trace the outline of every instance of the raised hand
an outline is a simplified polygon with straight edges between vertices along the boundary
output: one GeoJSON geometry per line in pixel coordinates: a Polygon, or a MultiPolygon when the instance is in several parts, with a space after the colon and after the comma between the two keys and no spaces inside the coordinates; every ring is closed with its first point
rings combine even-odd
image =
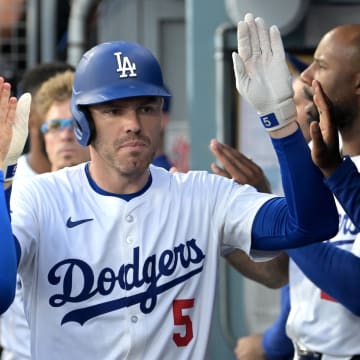
{"type": "MultiPolygon", "coordinates": [[[[15,119],[17,99],[10,96],[11,92],[11,87],[10,83],[4,81],[4,79],[0,76],[0,135],[0,169],[5,170],[4,161],[9,150],[12,134],[12,129],[15,119]]],[[[6,176],[6,173],[3,174],[6,176]]]]}
{"type": "Polygon", "coordinates": [[[270,193],[271,191],[270,185],[268,180],[260,167],[250,159],[237,150],[225,144],[223,144],[213,139],[210,144],[210,150],[218,160],[222,164],[223,168],[221,168],[213,162],[211,165],[212,170],[215,174],[234,179],[237,182],[241,184],[248,184],[254,186],[258,191],[263,192],[270,193]]]}
{"type": "Polygon", "coordinates": [[[318,81],[314,80],[312,84],[314,91],[314,102],[318,110],[320,119],[318,123],[314,121],[310,126],[310,133],[312,140],[312,147],[311,152],[313,161],[320,169],[325,176],[330,176],[341,163],[342,161],[339,146],[339,142],[338,131],[334,123],[331,118],[331,103],[324,93],[320,84],[318,81]]]}
{"type": "Polygon", "coordinates": [[[238,53],[234,52],[232,56],[237,89],[242,96],[255,108],[266,130],[271,131],[277,130],[296,120],[296,110],[293,98],[293,92],[290,72],[286,63],[285,54],[279,30],[275,25],[267,29],[263,18],[256,18],[251,14],[247,14],[244,20],[238,23],[237,39],[238,41],[238,53]]]}
{"type": "Polygon", "coordinates": [[[4,173],[4,181],[11,181],[13,178],[15,173],[17,161],[23,150],[28,134],[28,123],[31,101],[31,96],[29,93],[22,95],[18,102],[15,97],[10,97],[11,85],[3,80],[0,76],[0,168],[4,173]]]}

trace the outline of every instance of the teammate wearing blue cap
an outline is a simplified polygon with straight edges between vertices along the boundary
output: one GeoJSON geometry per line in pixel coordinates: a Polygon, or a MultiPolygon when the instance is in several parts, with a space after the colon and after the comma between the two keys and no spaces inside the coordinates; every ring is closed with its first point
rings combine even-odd
{"type": "MultiPolygon", "coordinates": [[[[89,146],[91,162],[42,175],[23,183],[15,183],[11,196],[11,224],[6,208],[4,193],[0,192],[0,312],[4,312],[12,299],[17,269],[23,281],[25,308],[31,330],[32,359],[205,359],[216,286],[218,256],[240,249],[256,258],[269,258],[273,251],[305,245],[331,236],[337,232],[337,214],[333,197],[324,184],[321,173],[312,163],[308,147],[297,125],[290,78],[279,32],[276,27],[266,28],[263,21],[248,14],[238,28],[239,51],[233,55],[237,89],[256,109],[273,142],[283,172],[284,198],[258,192],[253,188],[206,172],[172,173],[150,164],[158,147],[163,99],[170,95],[164,87],[159,63],[148,50],[137,44],[126,42],[111,42],[98,45],[84,55],[76,70],[71,104],[77,139],[83,146],[89,146]]],[[[8,187],[18,155],[26,135],[26,106],[19,104],[17,121],[13,122],[16,100],[9,97],[9,84],[0,82],[0,157],[1,179],[8,187]]]]}

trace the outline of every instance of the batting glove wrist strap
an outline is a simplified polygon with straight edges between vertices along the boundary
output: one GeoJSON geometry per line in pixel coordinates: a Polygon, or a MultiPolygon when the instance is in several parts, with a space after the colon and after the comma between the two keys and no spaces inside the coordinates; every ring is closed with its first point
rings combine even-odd
{"type": "Polygon", "coordinates": [[[270,132],[281,128],[296,120],[296,114],[297,116],[296,109],[294,103],[292,99],[288,99],[281,104],[277,106],[275,110],[269,112],[263,113],[258,113],[261,121],[266,130],[270,132]]]}
{"type": "Polygon", "coordinates": [[[13,130],[12,137],[9,149],[6,157],[3,162],[3,166],[2,169],[4,173],[4,178],[5,182],[13,179],[16,171],[17,161],[23,150],[28,134],[28,124],[31,102],[31,95],[28,93],[22,95],[19,99],[16,110],[16,118],[15,122],[13,126],[13,130]]]}

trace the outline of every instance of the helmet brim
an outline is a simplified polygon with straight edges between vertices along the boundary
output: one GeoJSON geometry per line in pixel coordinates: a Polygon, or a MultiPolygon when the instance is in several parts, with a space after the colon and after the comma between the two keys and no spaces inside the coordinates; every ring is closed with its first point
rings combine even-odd
{"type": "Polygon", "coordinates": [[[97,88],[91,91],[76,94],[76,90],[73,88],[73,94],[76,98],[76,105],[91,105],[98,104],[115,100],[136,97],[149,96],[170,97],[171,95],[165,87],[153,85],[151,84],[142,82],[138,80],[130,81],[127,78],[127,85],[121,84],[115,86],[109,87],[97,88]]]}

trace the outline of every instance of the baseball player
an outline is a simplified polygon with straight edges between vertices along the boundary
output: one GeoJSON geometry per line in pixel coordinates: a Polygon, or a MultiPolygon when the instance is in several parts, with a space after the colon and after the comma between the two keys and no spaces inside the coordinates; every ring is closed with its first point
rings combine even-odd
{"type": "Polygon", "coordinates": [[[359,106],[358,83],[360,52],[359,42],[360,34],[360,25],[342,25],[328,32],[321,40],[315,52],[314,61],[302,74],[303,81],[312,84],[315,92],[314,100],[318,107],[320,115],[320,126],[312,122],[310,130],[313,141],[312,157],[326,177],[325,182],[334,192],[341,204],[337,202],[340,222],[338,234],[327,242],[287,251],[291,258],[290,267],[290,293],[291,305],[287,325],[287,333],[293,340],[297,359],[320,359],[324,360],[345,359],[358,359],[360,352],[359,337],[360,291],[355,280],[360,276],[360,246],[358,208],[358,183],[359,151],[357,129],[359,125],[359,106]],[[342,153],[339,153],[338,130],[342,138],[342,153]],[[331,113],[334,122],[329,122],[331,113]]]}
{"type": "MultiPolygon", "coordinates": [[[[359,289],[354,282],[360,272],[360,240],[358,227],[352,223],[351,208],[346,212],[338,202],[339,221],[339,233],[327,243],[288,252],[292,260],[290,267],[290,288],[291,308],[287,325],[287,332],[296,344],[298,355],[308,352],[322,353],[325,360],[336,358],[350,359],[360,353],[360,344],[358,335],[360,328],[359,316],[360,314],[359,289]],[[314,327],[314,319],[318,320],[314,327]]],[[[339,130],[342,138],[342,153],[345,157],[344,163],[350,162],[349,155],[358,168],[360,149],[359,150],[357,131],[360,121],[358,86],[360,51],[358,39],[360,38],[360,25],[344,25],[335,28],[323,36],[316,49],[313,62],[301,75],[303,80],[309,85],[313,84],[317,103],[321,94],[318,83],[319,81],[331,103],[331,113],[337,126],[332,129],[335,138],[339,130]],[[344,50],[352,56],[345,56],[344,50]]],[[[332,144],[335,155],[330,163],[324,153],[324,147],[319,149],[320,128],[314,123],[310,128],[313,140],[312,156],[327,177],[333,172],[333,164],[342,164],[342,159],[339,152],[339,145],[337,141],[332,144]]],[[[320,106],[320,127],[324,127],[323,110],[320,106]]],[[[332,177],[325,179],[328,183],[332,181],[332,177]]],[[[324,131],[325,140],[329,133],[324,131]]],[[[346,182],[343,186],[350,185],[346,182]]]]}
{"type": "MultiPolygon", "coordinates": [[[[71,120],[70,103],[74,74],[74,70],[66,70],[56,65],[50,64],[46,66],[40,66],[36,69],[52,70],[54,76],[43,82],[41,86],[37,88],[33,103],[35,106],[38,114],[43,114],[41,117],[36,119],[38,127],[42,118],[42,124],[41,129],[46,153],[50,161],[51,167],[51,171],[55,171],[64,167],[73,165],[89,160],[89,148],[80,146],[75,137],[73,130],[73,121],[71,120]],[[54,71],[58,72],[57,76],[54,71]]],[[[1,360],[17,360],[30,359],[30,331],[24,314],[23,297],[21,281],[18,281],[17,286],[16,296],[12,305],[1,318],[1,344],[3,348],[1,355],[1,360]]],[[[34,174],[28,173],[24,179],[18,180],[16,171],[16,181],[25,181],[34,174]]],[[[24,171],[20,174],[24,175],[24,171]]]]}
{"type": "MultiPolygon", "coordinates": [[[[312,163],[308,147],[297,125],[290,80],[279,31],[276,27],[266,28],[263,20],[248,14],[238,27],[238,52],[233,55],[237,88],[256,109],[273,142],[283,173],[284,198],[257,192],[253,187],[237,185],[234,181],[204,172],[175,173],[150,165],[159,141],[162,101],[168,94],[164,88],[159,63],[147,49],[135,43],[116,41],[97,45],[84,55],[76,70],[71,106],[75,122],[75,133],[81,145],[89,146],[91,162],[42,175],[21,183],[14,183],[11,196],[11,225],[9,220],[4,193],[0,193],[0,229],[1,233],[0,272],[0,312],[4,311],[12,301],[17,269],[23,281],[25,310],[31,330],[31,352],[34,359],[79,359],[205,359],[215,293],[217,257],[220,253],[225,256],[234,249],[240,249],[259,258],[268,258],[267,251],[305,245],[333,235],[338,230],[337,215],[333,197],[323,183],[322,174],[312,163]]],[[[16,100],[9,97],[9,84],[2,82],[0,104],[3,110],[0,115],[0,159],[2,180],[7,186],[25,137],[26,116],[21,116],[14,122],[16,100]]]]}
{"type": "MultiPolygon", "coordinates": [[[[353,279],[360,273],[360,267],[358,245],[359,239],[356,220],[358,211],[356,206],[357,202],[357,193],[359,175],[356,166],[357,158],[353,159],[355,163],[348,156],[339,162],[337,128],[329,122],[329,109],[325,102],[325,98],[320,92],[320,86],[316,81],[314,86],[321,109],[321,116],[320,129],[313,125],[313,149],[321,150],[315,158],[317,163],[325,174],[330,176],[324,181],[333,191],[346,211],[339,205],[339,216],[343,219],[351,218],[355,226],[347,219],[347,226],[329,243],[308,246],[300,249],[288,251],[292,259],[290,270],[295,283],[293,291],[296,295],[295,300],[291,301],[292,315],[291,321],[288,326],[289,332],[293,337],[296,348],[296,359],[358,359],[359,350],[356,344],[358,339],[356,335],[350,336],[349,326],[353,331],[358,325],[358,318],[360,314],[359,301],[360,292],[353,279]],[[320,336],[326,332],[329,336],[320,336]],[[298,288],[301,281],[302,289],[298,288]],[[304,286],[307,290],[304,296],[304,286]],[[316,295],[310,297],[311,292],[316,295]],[[316,300],[318,294],[320,300],[316,300]]],[[[291,350],[287,344],[287,337],[285,333],[285,325],[291,306],[284,306],[278,319],[264,334],[262,341],[264,349],[271,350],[271,358],[284,357],[291,354],[291,350]]],[[[241,351],[239,342],[237,352],[241,351]]],[[[283,296],[290,297],[285,292],[283,296]]],[[[270,265],[277,265],[273,261],[270,265]]]]}
{"type": "MultiPolygon", "coordinates": [[[[315,61],[302,75],[303,80],[313,85],[315,93],[314,99],[320,111],[320,126],[313,122],[311,126],[311,133],[313,141],[312,150],[313,159],[326,177],[325,182],[334,193],[342,206],[338,203],[340,226],[338,235],[327,243],[308,246],[300,249],[287,251],[292,259],[290,268],[291,310],[286,330],[296,344],[296,357],[302,359],[320,358],[325,359],[353,359],[358,357],[360,353],[358,333],[359,323],[358,318],[360,314],[359,289],[354,281],[360,274],[358,227],[359,223],[358,200],[359,174],[358,176],[359,156],[357,129],[359,120],[357,85],[359,70],[360,49],[358,43],[360,32],[360,25],[346,25],[334,29],[325,35],[319,44],[315,53],[315,61]],[[338,129],[343,139],[342,155],[346,155],[343,160],[339,152],[338,129]],[[322,91],[319,80],[327,94],[322,91]],[[351,56],[344,56],[346,50],[351,56]],[[328,105],[324,98],[330,99],[328,105]],[[329,108],[333,119],[331,123],[329,108]]],[[[283,330],[278,328],[273,334],[284,334],[283,330]]]]}

